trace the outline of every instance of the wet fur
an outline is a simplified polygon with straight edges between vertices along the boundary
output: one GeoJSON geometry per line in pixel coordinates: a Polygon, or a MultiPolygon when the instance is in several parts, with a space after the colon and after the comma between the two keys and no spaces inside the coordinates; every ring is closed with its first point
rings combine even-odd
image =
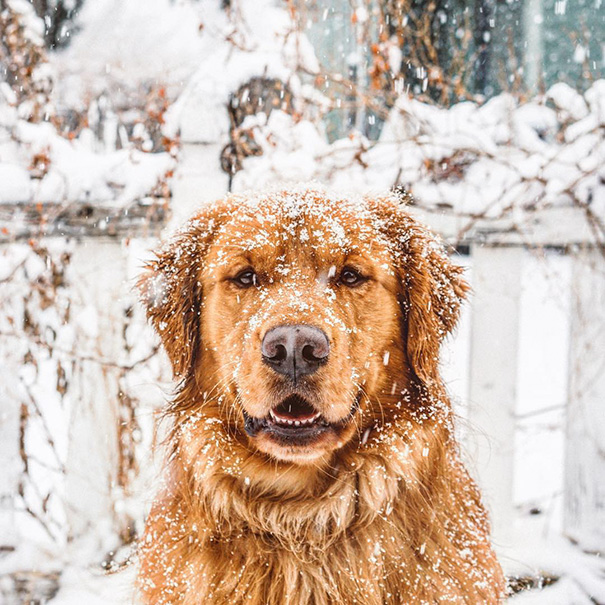
{"type": "MultiPolygon", "coordinates": [[[[206,208],[164,247],[140,282],[149,317],[160,335],[180,384],[171,408],[173,424],[165,486],[150,512],[140,550],[139,588],[144,603],[290,605],[465,603],[480,604],[499,603],[504,597],[504,578],[489,542],[489,524],[477,490],[460,461],[453,435],[451,407],[438,370],[439,346],[444,336],[454,328],[467,285],[433,237],[393,198],[366,200],[359,207],[315,191],[273,193],[260,203],[276,210],[269,233],[278,249],[280,233],[293,221],[321,225],[326,214],[345,226],[349,239],[367,242],[360,247],[381,285],[361,296],[333,288],[336,296],[351,296],[349,303],[334,307],[338,322],[363,329],[346,337],[330,332],[336,354],[347,349],[352,363],[363,367],[358,384],[336,379],[348,365],[336,358],[314,387],[328,399],[341,401],[357,384],[363,393],[361,408],[339,444],[330,443],[313,460],[287,461],[262,450],[244,434],[241,406],[254,411],[271,386],[266,369],[245,351],[254,351],[255,335],[284,320],[324,324],[326,300],[318,299],[305,272],[310,262],[303,252],[288,258],[300,268],[300,283],[310,307],[294,305],[282,290],[266,288],[279,305],[250,298],[238,309],[231,309],[215,274],[222,252],[259,228],[255,207],[246,211],[246,199],[232,197],[206,208]],[[300,196],[303,210],[295,219],[279,211],[280,204],[292,204],[292,197],[300,196]],[[239,363],[236,373],[228,363],[239,363]]],[[[313,255],[332,254],[316,245],[313,255]]]]}

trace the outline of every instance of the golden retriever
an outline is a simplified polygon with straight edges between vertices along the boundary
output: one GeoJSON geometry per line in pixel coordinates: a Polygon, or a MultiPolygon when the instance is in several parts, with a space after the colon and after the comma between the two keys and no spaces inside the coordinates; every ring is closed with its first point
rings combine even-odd
{"type": "Polygon", "coordinates": [[[173,421],[165,486],[152,507],[141,542],[138,584],[143,601],[150,604],[348,605],[498,603],[504,598],[504,578],[489,541],[489,524],[476,487],[461,463],[454,437],[451,406],[438,367],[440,342],[454,328],[467,285],[436,239],[406,211],[399,197],[353,200],[309,188],[252,196],[233,195],[202,209],[158,254],[140,281],[147,312],[170,358],[179,386],[170,408],[173,421]]]}

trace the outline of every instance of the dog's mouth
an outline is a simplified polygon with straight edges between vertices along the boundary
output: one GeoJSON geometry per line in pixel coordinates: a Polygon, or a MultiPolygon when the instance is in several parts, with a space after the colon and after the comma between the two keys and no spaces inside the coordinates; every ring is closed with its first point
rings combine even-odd
{"type": "Polygon", "coordinates": [[[261,418],[252,417],[244,411],[245,430],[252,438],[263,431],[282,445],[308,445],[325,433],[331,431],[337,432],[348,423],[359,407],[359,397],[357,397],[348,415],[344,418],[336,422],[329,422],[322,415],[307,399],[295,394],[287,397],[276,406],[272,408],[266,416],[261,418]]]}
{"type": "Polygon", "coordinates": [[[297,395],[293,395],[285,399],[276,407],[270,410],[269,415],[269,419],[274,423],[283,426],[291,426],[295,427],[312,425],[321,419],[321,414],[305,399],[297,395]]]}

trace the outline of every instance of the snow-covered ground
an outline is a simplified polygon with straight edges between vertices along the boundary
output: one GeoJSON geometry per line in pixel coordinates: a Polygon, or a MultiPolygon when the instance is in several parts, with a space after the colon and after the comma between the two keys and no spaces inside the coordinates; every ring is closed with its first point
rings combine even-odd
{"type": "MultiPolygon", "coordinates": [[[[603,579],[605,566],[602,560],[582,553],[570,546],[568,542],[555,536],[545,539],[541,537],[543,528],[540,521],[533,518],[519,522],[517,544],[515,550],[509,550],[503,562],[507,571],[537,579],[545,570],[560,577],[556,582],[537,590],[524,591],[509,600],[511,605],[592,605],[605,602],[605,583],[603,579]]],[[[114,574],[103,576],[99,570],[74,567],[66,569],[61,578],[61,589],[52,601],[54,605],[131,605],[133,601],[133,586],[136,570],[134,565],[114,574]]]]}

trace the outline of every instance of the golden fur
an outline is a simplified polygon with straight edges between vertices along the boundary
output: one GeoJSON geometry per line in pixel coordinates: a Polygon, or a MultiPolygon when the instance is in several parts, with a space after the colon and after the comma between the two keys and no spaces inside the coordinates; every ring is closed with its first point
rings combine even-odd
{"type": "Polygon", "coordinates": [[[254,197],[233,196],[204,208],[161,250],[140,283],[149,318],[160,335],[180,384],[171,408],[173,426],[166,481],[149,516],[140,550],[139,589],[148,604],[363,605],[442,603],[498,604],[504,596],[504,578],[489,542],[489,525],[476,487],[461,463],[453,436],[451,406],[438,371],[439,346],[444,336],[454,328],[467,286],[436,240],[393,197],[353,201],[312,190],[299,190],[254,197]],[[269,328],[285,324],[310,324],[324,330],[330,342],[329,362],[305,380],[305,394],[328,421],[339,427],[306,446],[287,446],[262,434],[251,437],[244,431],[244,412],[256,418],[264,417],[287,391],[282,378],[261,362],[260,343],[269,328]],[[353,266],[368,279],[351,289],[337,281],[344,266],[353,266]],[[234,285],[233,276],[246,267],[253,267],[260,283],[245,290],[234,285]]]}

